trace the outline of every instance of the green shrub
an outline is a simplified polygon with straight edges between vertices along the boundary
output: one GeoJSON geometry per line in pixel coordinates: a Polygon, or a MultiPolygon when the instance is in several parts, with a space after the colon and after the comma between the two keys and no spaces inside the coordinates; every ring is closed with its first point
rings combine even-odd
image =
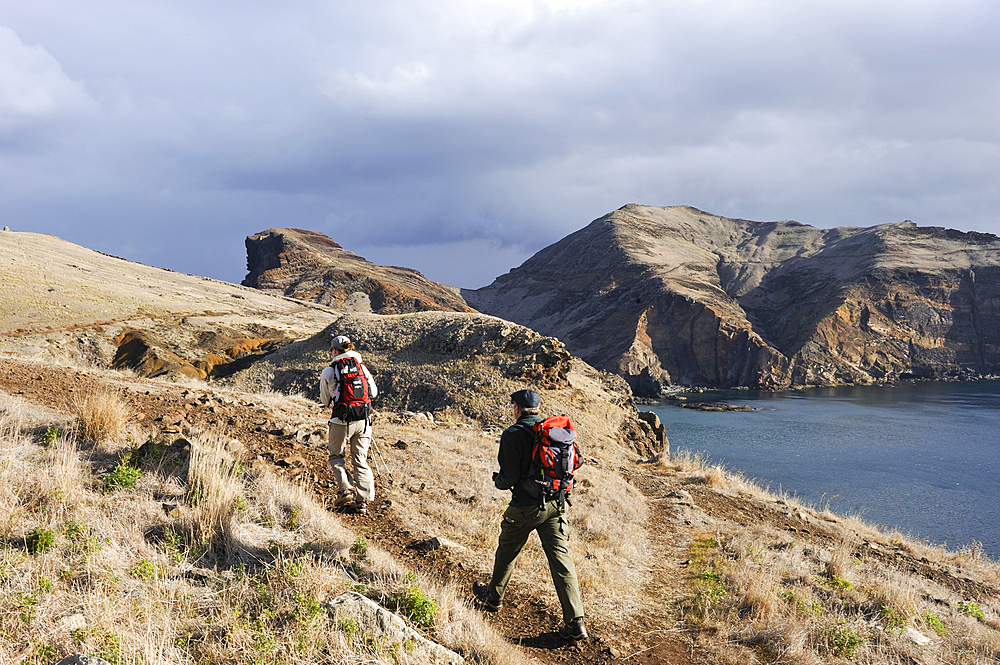
{"type": "Polygon", "coordinates": [[[67,520],[63,529],[64,534],[71,540],[76,541],[85,537],[88,532],[88,527],[72,518],[67,520]]]}
{"type": "Polygon", "coordinates": [[[402,593],[391,596],[390,601],[396,608],[404,611],[415,624],[425,627],[430,627],[434,625],[438,608],[437,602],[428,596],[419,587],[411,586],[402,593]]]}
{"type": "Polygon", "coordinates": [[[849,628],[841,621],[831,628],[829,644],[831,649],[835,655],[848,659],[853,660],[859,650],[864,644],[864,639],[857,633],[849,628]]]}
{"type": "Polygon", "coordinates": [[[978,619],[983,619],[984,615],[981,608],[977,603],[970,601],[959,601],[957,604],[957,609],[963,613],[978,619]]]}
{"type": "Polygon", "coordinates": [[[157,567],[150,561],[144,559],[137,562],[130,571],[131,575],[137,578],[148,581],[154,579],[157,574],[157,567]]]}
{"type": "Polygon", "coordinates": [[[49,552],[54,547],[55,541],[55,532],[51,530],[36,527],[27,533],[25,538],[27,550],[31,555],[49,552]]]}
{"type": "Polygon", "coordinates": [[[337,624],[337,628],[344,633],[346,637],[351,638],[360,631],[360,627],[357,621],[353,618],[342,618],[337,624]]]}
{"type": "Polygon", "coordinates": [[[931,612],[927,612],[922,616],[923,623],[935,631],[936,635],[943,636],[947,635],[948,631],[938,616],[931,612]]]}
{"type": "Polygon", "coordinates": [[[110,492],[123,489],[131,489],[135,487],[138,481],[142,476],[142,471],[134,466],[130,465],[130,455],[126,455],[104,479],[104,485],[105,491],[110,492]]]}
{"type": "Polygon", "coordinates": [[[882,605],[880,609],[881,614],[886,624],[887,631],[891,634],[897,634],[901,633],[906,624],[906,619],[897,612],[887,605],[882,605]]]}
{"type": "Polygon", "coordinates": [[[60,428],[56,426],[49,426],[42,435],[40,441],[44,447],[49,447],[63,434],[60,428]]]}
{"type": "Polygon", "coordinates": [[[359,536],[349,550],[357,559],[363,560],[367,558],[368,547],[368,543],[365,538],[359,536]]]}
{"type": "Polygon", "coordinates": [[[821,583],[829,588],[837,591],[844,592],[853,589],[854,585],[849,581],[836,575],[833,575],[829,578],[819,578],[821,583]]]}

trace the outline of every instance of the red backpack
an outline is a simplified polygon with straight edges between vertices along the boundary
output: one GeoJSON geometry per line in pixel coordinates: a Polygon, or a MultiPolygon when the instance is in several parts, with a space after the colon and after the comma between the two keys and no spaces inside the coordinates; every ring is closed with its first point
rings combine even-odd
{"type": "Polygon", "coordinates": [[[344,422],[349,422],[359,420],[367,420],[371,414],[371,399],[369,387],[362,364],[355,357],[347,356],[337,360],[334,365],[339,375],[339,397],[333,407],[333,416],[344,422]]]}
{"type": "Polygon", "coordinates": [[[533,426],[519,423],[519,426],[533,433],[534,443],[532,451],[532,462],[529,477],[523,480],[522,484],[531,496],[539,498],[541,504],[554,499],[560,501],[560,507],[564,508],[574,485],[574,473],[583,463],[583,458],[576,443],[576,431],[567,416],[557,415],[544,419],[533,426]]]}

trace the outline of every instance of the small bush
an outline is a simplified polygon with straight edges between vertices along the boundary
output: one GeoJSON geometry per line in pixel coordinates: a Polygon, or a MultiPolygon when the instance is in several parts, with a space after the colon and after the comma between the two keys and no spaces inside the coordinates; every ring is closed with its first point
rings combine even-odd
{"type": "Polygon", "coordinates": [[[360,627],[357,621],[353,618],[343,618],[337,624],[337,628],[344,633],[346,637],[350,638],[357,634],[360,630],[360,627]]]}
{"type": "Polygon", "coordinates": [[[825,586],[836,591],[844,592],[853,589],[854,585],[849,581],[836,575],[834,575],[829,578],[819,578],[820,582],[825,586]]]}
{"type": "Polygon", "coordinates": [[[977,619],[983,619],[984,615],[982,609],[977,603],[970,601],[959,601],[957,604],[957,609],[961,612],[977,619]]]}
{"type": "Polygon", "coordinates": [[[417,586],[407,588],[404,592],[391,597],[389,602],[405,612],[412,621],[418,625],[428,628],[434,625],[438,609],[437,602],[428,596],[417,586]]]}
{"type": "Polygon", "coordinates": [[[37,527],[27,533],[25,538],[27,550],[31,554],[39,554],[48,552],[53,549],[55,542],[55,532],[50,530],[37,527]]]}
{"type": "Polygon", "coordinates": [[[947,635],[948,631],[939,617],[935,614],[931,612],[926,612],[922,618],[925,625],[934,630],[937,635],[942,637],[947,635]]]}
{"type": "Polygon", "coordinates": [[[882,605],[880,611],[889,633],[898,635],[902,631],[906,624],[906,619],[893,609],[887,605],[882,605]]]}
{"type": "Polygon", "coordinates": [[[843,622],[839,622],[831,628],[829,644],[831,649],[835,655],[848,659],[853,660],[859,650],[864,644],[864,640],[859,634],[845,626],[843,622]]]}
{"type": "Polygon", "coordinates": [[[157,574],[157,567],[150,561],[144,559],[137,562],[130,571],[131,575],[137,578],[148,581],[154,579],[157,574]]]}
{"type": "Polygon", "coordinates": [[[63,434],[60,428],[56,426],[49,426],[42,435],[40,441],[44,447],[49,447],[63,434]]]}
{"type": "Polygon", "coordinates": [[[123,489],[131,489],[135,487],[138,481],[142,476],[142,471],[131,465],[127,455],[104,479],[104,487],[107,492],[111,492],[123,489]]]}
{"type": "Polygon", "coordinates": [[[354,556],[360,560],[363,560],[367,558],[368,544],[365,538],[359,536],[351,546],[350,551],[354,556]]]}

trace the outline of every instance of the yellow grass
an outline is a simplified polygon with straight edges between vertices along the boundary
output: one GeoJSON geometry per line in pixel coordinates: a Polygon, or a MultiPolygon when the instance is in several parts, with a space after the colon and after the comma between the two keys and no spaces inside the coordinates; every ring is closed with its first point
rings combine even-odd
{"type": "MultiPolygon", "coordinates": [[[[778,497],[736,474],[727,474],[726,492],[737,488],[747,501],[768,505],[783,505],[793,514],[803,512],[824,518],[853,536],[839,538],[826,546],[795,539],[764,524],[744,526],[724,524],[718,526],[724,535],[695,539],[689,569],[689,596],[680,604],[689,625],[698,627],[697,636],[708,627],[713,638],[700,643],[719,662],[746,662],[747,658],[773,662],[804,664],[853,661],[866,663],[927,662],[993,663],[1000,653],[1000,623],[995,605],[978,598],[975,605],[984,615],[978,619],[960,608],[972,601],[930,580],[903,571],[873,555],[862,543],[862,538],[882,543],[946,570],[963,565],[964,574],[995,581],[999,566],[975,551],[952,553],[896,534],[884,534],[855,517],[845,518],[803,506],[788,497],[778,497]],[[920,647],[906,635],[907,628],[930,638],[930,643],[920,647]]],[[[663,470],[701,480],[709,468],[701,457],[681,452],[663,470]]]]}
{"type": "Polygon", "coordinates": [[[74,405],[77,433],[81,439],[106,449],[113,449],[125,444],[130,434],[127,430],[132,418],[132,410],[119,393],[109,390],[100,390],[77,399],[74,405]]]}
{"type": "MultiPolygon", "coordinates": [[[[322,604],[350,589],[367,589],[376,597],[386,597],[414,584],[436,599],[439,610],[432,637],[484,663],[528,663],[521,652],[498,636],[466,602],[466,592],[415,576],[372,543],[362,559],[350,552],[356,537],[303,488],[266,474],[249,474],[226,453],[220,436],[193,433],[189,471],[180,486],[171,478],[157,477],[154,463],[134,489],[103,492],[72,440],[62,439],[45,448],[19,435],[27,425],[7,428],[0,460],[0,502],[6,533],[0,552],[0,662],[47,664],[72,653],[89,653],[126,665],[197,662],[225,663],[394,663],[405,654],[401,645],[377,643],[333,623],[322,604]],[[32,551],[29,543],[34,532],[49,532],[54,542],[50,551],[32,551]],[[161,505],[163,497],[179,503],[181,516],[168,518],[161,505]]],[[[12,408],[0,408],[0,418],[16,416],[12,408]]]]}

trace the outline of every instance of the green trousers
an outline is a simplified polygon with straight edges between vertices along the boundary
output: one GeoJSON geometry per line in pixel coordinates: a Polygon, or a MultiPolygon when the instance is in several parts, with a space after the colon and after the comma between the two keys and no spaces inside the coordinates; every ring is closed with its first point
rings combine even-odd
{"type": "Polygon", "coordinates": [[[537,505],[522,507],[509,506],[503,517],[490,588],[502,599],[514,568],[514,563],[532,531],[536,530],[546,556],[553,581],[562,609],[564,621],[568,623],[574,619],[583,617],[583,606],[574,564],[568,550],[569,527],[565,511],[560,511],[558,502],[552,500],[543,507],[537,505]]]}

